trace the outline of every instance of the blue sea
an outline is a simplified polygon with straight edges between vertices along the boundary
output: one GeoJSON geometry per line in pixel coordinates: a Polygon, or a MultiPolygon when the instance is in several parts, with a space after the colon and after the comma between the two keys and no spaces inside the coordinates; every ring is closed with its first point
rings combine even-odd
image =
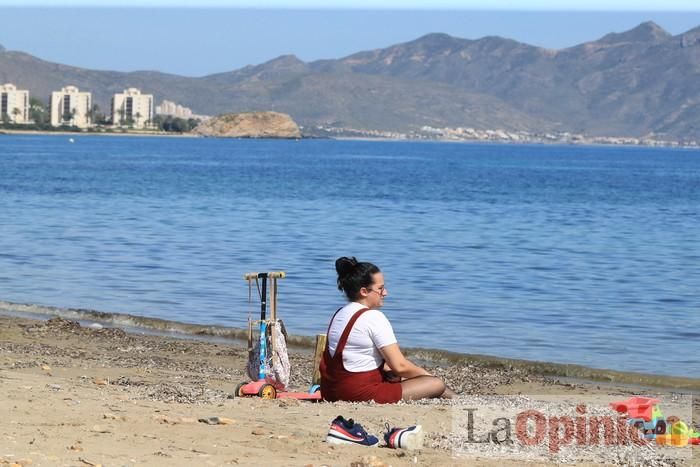
{"type": "Polygon", "coordinates": [[[698,377],[700,373],[700,151],[684,149],[313,140],[290,141],[78,136],[72,144],[67,136],[0,136],[0,301],[125,313],[188,323],[245,327],[249,314],[259,314],[258,302],[249,303],[245,272],[285,270],[288,277],[280,282],[279,314],[292,334],[313,335],[324,331],[331,313],[345,302],[335,283],[334,259],[347,254],[377,264],[384,273],[389,294],[384,307],[401,345],[655,374],[698,377]]]}

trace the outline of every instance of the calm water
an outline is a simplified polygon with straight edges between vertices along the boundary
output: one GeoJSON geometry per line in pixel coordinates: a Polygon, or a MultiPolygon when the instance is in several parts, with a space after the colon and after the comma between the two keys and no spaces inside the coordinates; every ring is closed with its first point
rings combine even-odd
{"type": "Polygon", "coordinates": [[[666,149],[320,141],[254,141],[160,138],[80,137],[71,145],[67,136],[21,137],[0,136],[0,300],[120,312],[186,322],[244,327],[250,309],[244,272],[283,269],[289,274],[280,286],[280,314],[293,334],[324,333],[328,317],[344,301],[335,287],[334,259],[345,254],[377,263],[385,273],[389,295],[385,307],[402,345],[673,375],[700,377],[700,151],[666,149]]]}

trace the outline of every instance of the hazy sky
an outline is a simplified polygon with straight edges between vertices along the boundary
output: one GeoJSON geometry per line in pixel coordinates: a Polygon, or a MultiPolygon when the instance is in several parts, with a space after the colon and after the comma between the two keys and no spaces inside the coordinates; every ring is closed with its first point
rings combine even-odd
{"type": "Polygon", "coordinates": [[[190,7],[195,5],[201,7],[288,8],[324,8],[328,9],[339,8],[380,9],[419,9],[426,10],[443,9],[456,10],[493,9],[560,10],[649,10],[678,11],[699,10],[700,6],[696,0],[526,0],[357,0],[195,0],[27,0],[0,0],[0,5],[31,6],[29,5],[52,6],[129,6],[190,7]]]}
{"type": "Polygon", "coordinates": [[[597,1],[472,1],[440,0],[432,1],[327,1],[309,0],[260,2],[244,1],[204,0],[195,8],[188,8],[193,2],[166,0],[108,0],[98,3],[85,0],[60,1],[40,0],[0,0],[0,44],[11,50],[22,50],[49,61],[89,68],[129,71],[148,69],[191,76],[197,76],[233,70],[249,64],[259,64],[283,54],[295,54],[304,61],[342,57],[358,51],[379,48],[415,39],[430,32],[442,32],[468,39],[496,35],[547,48],[563,48],[598,38],[609,32],[622,32],[650,19],[674,35],[700,26],[700,1],[597,1]],[[431,9],[421,8],[428,3],[431,9]]]}

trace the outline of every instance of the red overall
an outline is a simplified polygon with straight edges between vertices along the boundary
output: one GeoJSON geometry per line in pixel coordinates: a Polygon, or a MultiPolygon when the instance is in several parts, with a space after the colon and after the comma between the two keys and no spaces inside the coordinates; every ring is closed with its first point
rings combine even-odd
{"type": "MultiPolygon", "coordinates": [[[[343,362],[343,351],[351,331],[356,321],[369,308],[364,308],[359,310],[351,317],[342,334],[333,356],[331,356],[327,343],[320,365],[321,381],[321,393],[324,400],[329,401],[366,401],[373,400],[378,403],[395,403],[402,399],[402,387],[400,382],[389,382],[384,377],[381,366],[373,370],[360,372],[351,372],[345,369],[343,362]]],[[[334,315],[329,326],[329,330],[332,323],[339,310],[334,315]]]]}

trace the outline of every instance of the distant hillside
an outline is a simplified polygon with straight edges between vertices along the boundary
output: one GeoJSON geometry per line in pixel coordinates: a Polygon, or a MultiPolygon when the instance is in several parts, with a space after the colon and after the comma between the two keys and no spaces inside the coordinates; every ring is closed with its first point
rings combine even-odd
{"type": "Polygon", "coordinates": [[[157,101],[167,98],[192,108],[195,113],[210,114],[264,110],[284,111],[307,130],[318,125],[406,131],[425,125],[537,131],[567,131],[605,136],[641,136],[654,133],[663,138],[700,139],[700,27],[674,37],[650,21],[624,33],[611,33],[597,40],[560,50],[549,50],[498,37],[467,40],[443,34],[430,34],[413,41],[377,50],[359,52],[343,58],[306,63],[293,56],[282,56],[257,66],[196,78],[184,77],[151,71],[121,72],[89,70],[47,62],[24,53],[0,49],[0,82],[12,82],[45,99],[51,91],[70,84],[92,91],[98,104],[107,110],[111,94],[132,86],[154,94],[157,101]]]}

